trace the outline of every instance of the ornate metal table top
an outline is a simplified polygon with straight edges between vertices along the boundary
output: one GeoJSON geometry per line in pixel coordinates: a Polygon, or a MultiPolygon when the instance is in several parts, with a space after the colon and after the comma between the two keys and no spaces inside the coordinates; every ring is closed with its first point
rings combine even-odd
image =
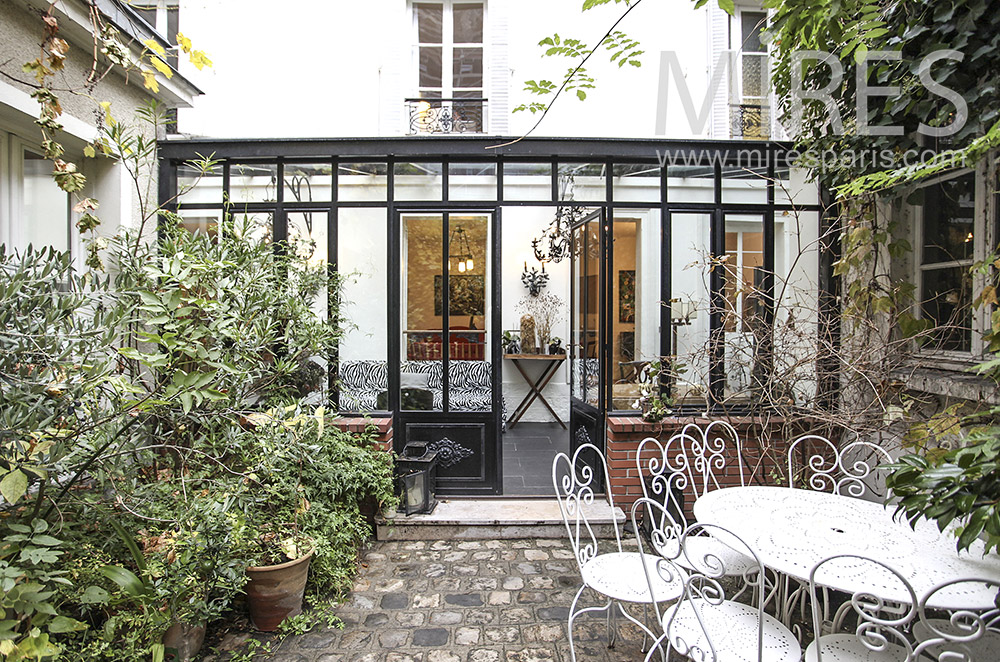
{"type": "MultiPolygon", "coordinates": [[[[909,581],[918,598],[945,581],[966,578],[1000,578],[1000,555],[983,555],[983,545],[977,542],[968,552],[957,553],[955,537],[948,533],[940,533],[934,523],[921,520],[914,529],[903,519],[893,517],[894,509],[875,502],[821,492],[781,487],[752,486],[718,489],[703,496],[693,505],[697,521],[719,525],[737,535],[756,551],[766,566],[807,581],[811,570],[820,560],[839,554],[854,554],[880,561],[894,568],[909,581]]],[[[851,593],[867,590],[886,600],[909,602],[909,597],[888,574],[872,570],[871,565],[844,560],[817,572],[817,583],[851,593]]],[[[992,607],[996,591],[984,586],[982,592],[964,583],[959,590],[944,592],[929,606],[947,609],[992,607]]]]}

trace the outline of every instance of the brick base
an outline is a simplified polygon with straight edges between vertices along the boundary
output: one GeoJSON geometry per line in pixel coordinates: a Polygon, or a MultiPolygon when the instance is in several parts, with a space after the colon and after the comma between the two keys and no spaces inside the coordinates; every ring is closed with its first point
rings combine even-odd
{"type": "Polygon", "coordinates": [[[333,425],[343,430],[354,433],[374,432],[374,442],[376,446],[385,451],[391,450],[393,446],[393,423],[390,417],[381,418],[359,417],[341,417],[333,421],[333,425]]]}
{"type": "MultiPolygon", "coordinates": [[[[703,429],[712,419],[698,417],[668,418],[658,422],[648,422],[636,417],[608,417],[606,454],[608,460],[612,494],[616,505],[629,514],[632,504],[643,494],[640,474],[636,464],[636,455],[640,441],[652,437],[664,442],[690,422],[696,424],[703,429]]],[[[746,484],[778,484],[783,480],[788,444],[805,431],[804,425],[788,425],[782,417],[731,417],[724,419],[736,429],[742,442],[743,466],[743,479],[746,484]]],[[[726,460],[726,468],[715,473],[721,487],[740,486],[740,470],[735,456],[726,460]]],[[[695,499],[690,487],[685,496],[685,510],[689,511],[695,499]]]]}

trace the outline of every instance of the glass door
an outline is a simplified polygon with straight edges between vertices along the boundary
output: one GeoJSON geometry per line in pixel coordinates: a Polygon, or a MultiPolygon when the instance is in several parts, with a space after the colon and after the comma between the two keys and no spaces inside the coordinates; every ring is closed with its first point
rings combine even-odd
{"type": "Polygon", "coordinates": [[[433,213],[404,213],[400,215],[399,374],[395,397],[398,430],[405,443],[422,442],[438,453],[438,494],[497,493],[499,480],[496,435],[498,413],[493,340],[493,214],[481,212],[437,212],[433,213]]]}
{"type": "Polygon", "coordinates": [[[608,243],[603,212],[598,211],[587,217],[572,229],[570,364],[571,372],[570,445],[573,450],[585,443],[591,443],[604,450],[604,419],[605,405],[604,372],[607,362],[606,330],[602,328],[607,299],[606,271],[604,258],[608,243]]]}

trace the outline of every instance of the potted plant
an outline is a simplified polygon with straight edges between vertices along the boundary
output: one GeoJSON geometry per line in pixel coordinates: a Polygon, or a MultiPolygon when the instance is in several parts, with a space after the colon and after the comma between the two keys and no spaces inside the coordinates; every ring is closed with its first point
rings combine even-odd
{"type": "Polygon", "coordinates": [[[263,631],[274,631],[285,619],[301,614],[310,563],[315,549],[315,543],[310,537],[299,533],[279,539],[276,531],[262,533],[257,539],[258,552],[246,569],[247,579],[246,590],[251,622],[256,629],[263,631]]]}
{"type": "Polygon", "coordinates": [[[516,354],[520,352],[520,344],[519,337],[512,331],[508,330],[503,332],[501,343],[505,354],[516,354]]]}
{"type": "Polygon", "coordinates": [[[667,377],[676,377],[685,372],[685,368],[683,364],[668,357],[649,362],[642,370],[639,377],[640,385],[640,396],[633,406],[642,410],[642,419],[651,422],[658,422],[672,413],[676,402],[669,389],[669,384],[663,380],[667,377]],[[661,387],[668,386],[661,394],[661,387]]]}
{"type": "Polygon", "coordinates": [[[560,354],[564,354],[565,350],[562,346],[562,339],[559,337],[553,337],[550,341],[548,346],[548,350],[549,354],[555,355],[560,354]]]}

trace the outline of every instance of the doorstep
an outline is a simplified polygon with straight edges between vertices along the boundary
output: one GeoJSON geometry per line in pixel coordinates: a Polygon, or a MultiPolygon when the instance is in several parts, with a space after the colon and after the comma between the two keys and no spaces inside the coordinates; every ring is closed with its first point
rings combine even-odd
{"type": "MultiPolygon", "coordinates": [[[[400,513],[385,513],[375,533],[378,540],[438,540],[461,539],[467,540],[541,538],[561,538],[567,535],[557,499],[476,499],[442,498],[432,513],[406,516],[400,513]]],[[[597,497],[592,504],[584,504],[584,511],[598,538],[615,538],[613,521],[617,520],[619,526],[625,522],[625,513],[619,508],[612,508],[603,498],[597,497]]]]}

